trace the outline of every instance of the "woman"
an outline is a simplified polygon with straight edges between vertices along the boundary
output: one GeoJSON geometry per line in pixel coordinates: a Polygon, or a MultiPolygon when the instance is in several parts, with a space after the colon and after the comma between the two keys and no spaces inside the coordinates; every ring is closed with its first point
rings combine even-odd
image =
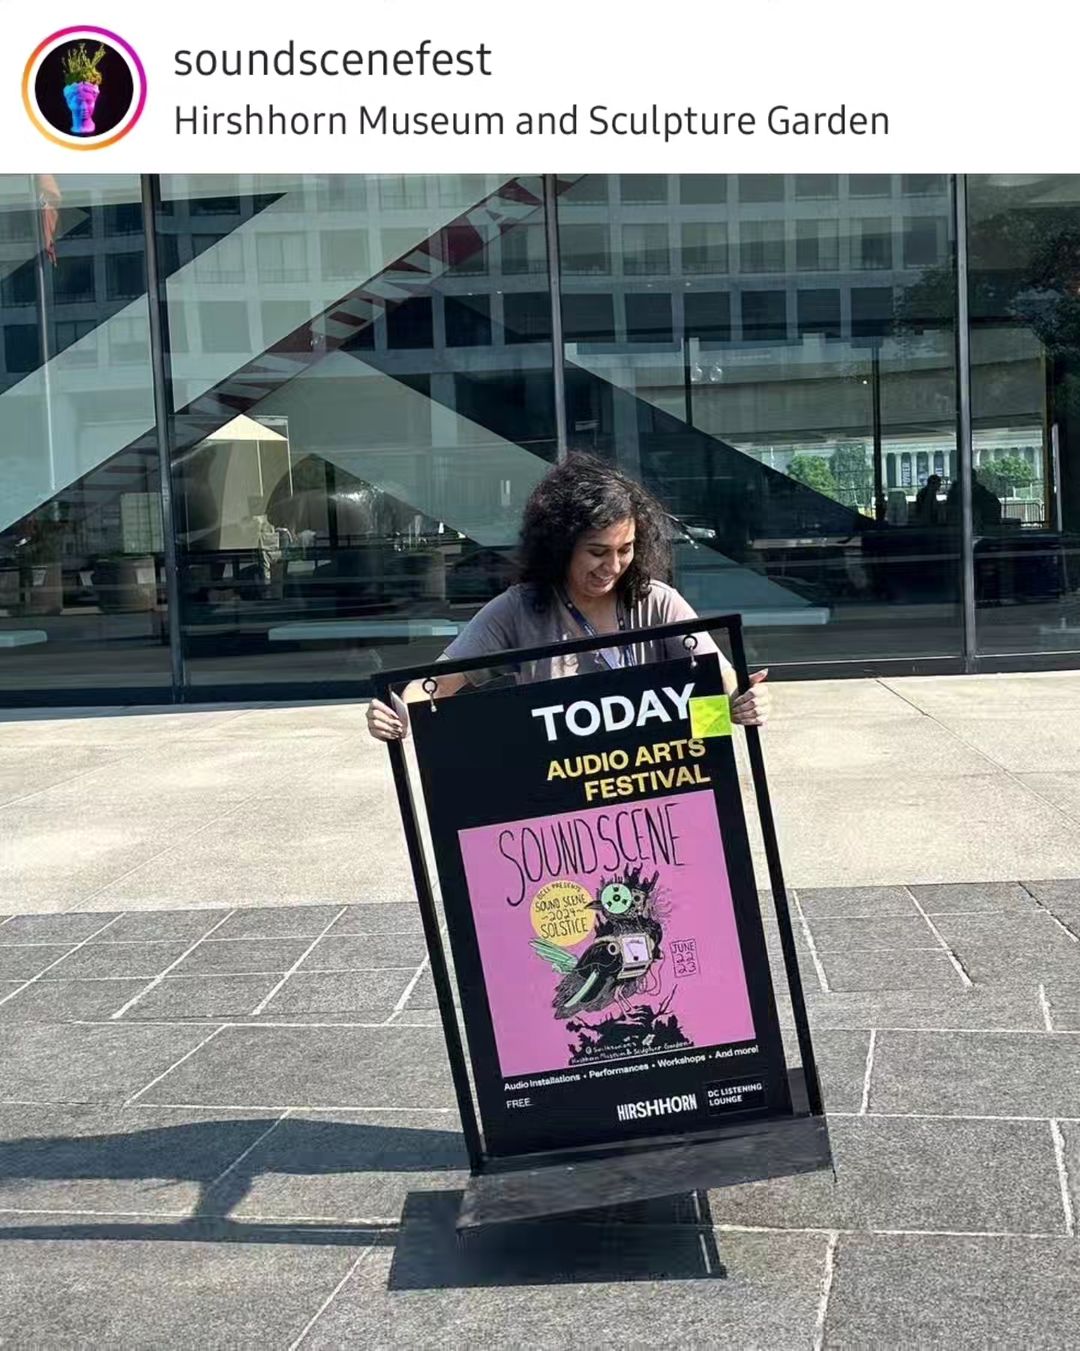
{"type": "MultiPolygon", "coordinates": [[[[638,484],[591,456],[575,454],[549,472],[533,491],[525,507],[521,530],[521,581],[484,606],[443,653],[444,660],[462,659],[641,628],[661,626],[696,617],[692,608],[674,588],[657,579],[669,571],[664,509],[638,484]]],[[[687,655],[682,638],[640,642],[582,654],[559,655],[526,664],[515,673],[519,682],[542,680],[687,655]]],[[[720,654],[724,687],[732,698],[732,721],[744,725],[762,726],[767,712],[766,670],[751,676],[751,689],[737,696],[737,677],[729,662],[720,654]]],[[[407,734],[407,712],[401,700],[393,708],[373,699],[367,713],[368,730],[375,739],[390,741],[407,734]]],[[[458,693],[470,677],[456,674],[437,679],[437,698],[458,693]]],[[[719,652],[709,634],[697,634],[696,654],[719,652]]],[[[405,702],[428,697],[418,684],[405,690],[405,702]]]]}

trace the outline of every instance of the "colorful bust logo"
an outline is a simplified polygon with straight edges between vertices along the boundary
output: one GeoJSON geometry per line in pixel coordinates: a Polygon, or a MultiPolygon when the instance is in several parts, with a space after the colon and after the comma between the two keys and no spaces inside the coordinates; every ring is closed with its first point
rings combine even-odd
{"type": "Polygon", "coordinates": [[[28,60],[23,75],[23,100],[30,118],[41,133],[56,144],[79,150],[104,148],[125,136],[141,115],[146,97],[146,79],[143,65],[132,47],[113,31],[83,25],[59,30],[41,43],[28,60]]]}
{"type": "Polygon", "coordinates": [[[82,136],[96,133],[93,117],[102,81],[100,65],[106,53],[104,45],[100,45],[91,57],[87,51],[85,43],[80,43],[76,46],[68,49],[62,60],[65,83],[63,89],[64,96],[72,115],[71,133],[82,136]]]}

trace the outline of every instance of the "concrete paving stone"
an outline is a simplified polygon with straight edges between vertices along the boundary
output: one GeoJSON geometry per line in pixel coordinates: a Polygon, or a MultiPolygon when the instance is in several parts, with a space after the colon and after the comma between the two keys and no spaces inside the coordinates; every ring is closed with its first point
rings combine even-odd
{"type": "MultiPolygon", "coordinates": [[[[184,1216],[215,1211],[209,1196],[210,1185],[274,1123],[276,1117],[217,1109],[212,1113],[165,1108],[119,1110],[108,1106],[0,1106],[0,1211],[22,1209],[128,1211],[184,1216]]],[[[12,1218],[0,1216],[0,1231],[12,1218]]]]}
{"type": "Polygon", "coordinates": [[[940,946],[923,918],[915,914],[912,918],[850,919],[817,920],[809,923],[816,947],[820,955],[869,950],[889,950],[908,951],[931,948],[940,950],[940,946]]]}
{"type": "MultiPolygon", "coordinates": [[[[1004,990],[982,986],[964,987],[958,982],[947,990],[875,991],[823,994],[812,990],[807,997],[809,1018],[812,1030],[836,1028],[893,1028],[940,1030],[957,1028],[1044,1031],[1044,1020],[1034,984],[1025,990],[1004,990]]],[[[781,995],[777,1003],[783,1013],[790,1007],[789,1001],[781,995]]]]}
{"type": "Polygon", "coordinates": [[[1046,907],[1068,932],[1080,940],[1080,902],[1057,901],[1046,907]]]}
{"type": "MultiPolygon", "coordinates": [[[[107,913],[78,912],[65,914],[17,914],[0,929],[0,945],[36,943],[73,945],[83,941],[102,929],[114,916],[107,913]]],[[[102,936],[110,935],[118,928],[122,920],[110,925],[102,936]]]]}
{"type": "Polygon", "coordinates": [[[0,805],[28,797],[35,793],[116,763],[121,754],[116,750],[94,746],[71,746],[39,745],[31,756],[25,747],[4,745],[0,739],[0,805]]]}
{"type": "Polygon", "coordinates": [[[147,982],[141,979],[73,980],[49,980],[33,982],[0,1007],[0,1023],[27,1022],[52,1023],[107,1019],[147,982]]]}
{"type": "Polygon", "coordinates": [[[341,905],[294,904],[285,906],[266,906],[238,911],[215,933],[214,938],[222,940],[243,939],[298,938],[313,939],[320,935],[342,910],[341,905]]]}
{"type": "Polygon", "coordinates": [[[800,718],[781,725],[782,735],[768,739],[767,765],[770,784],[790,781],[805,782],[807,766],[812,764],[819,775],[832,781],[863,780],[916,781],[924,777],[984,775],[993,770],[993,763],[934,719],[923,717],[904,717],[899,721],[895,718],[847,718],[832,720],[821,718],[800,718]]]}
{"type": "Polygon", "coordinates": [[[0,1025],[0,1063],[5,1068],[0,1084],[0,1101],[122,1103],[199,1044],[206,1035],[205,1028],[116,1025],[0,1025]]]}
{"type": "MultiPolygon", "coordinates": [[[[2,807],[3,835],[0,844],[0,906],[53,913],[75,909],[117,911],[127,908],[106,898],[104,890],[166,851],[182,859],[203,830],[213,825],[226,826],[235,800],[223,793],[195,795],[188,799],[146,796],[114,801],[67,792],[78,784],[45,792],[26,802],[2,807]],[[61,793],[67,794],[63,801],[53,800],[61,793]]],[[[192,878],[189,870],[174,905],[188,907],[192,878]]],[[[138,906],[147,896],[146,889],[129,893],[138,906]]]]}
{"type": "Polygon", "coordinates": [[[403,994],[412,975],[410,970],[368,970],[354,973],[328,972],[305,973],[301,970],[292,976],[271,999],[260,1016],[270,1019],[287,1018],[294,1014],[317,1015],[333,1017],[363,1015],[363,1021],[381,1021],[388,1017],[403,994]]]}
{"type": "Polygon", "coordinates": [[[995,912],[1013,910],[1027,911],[1034,908],[1033,897],[1017,882],[972,882],[935,885],[915,884],[911,889],[922,908],[931,916],[982,911],[995,912]]]}
{"type": "MultiPolygon", "coordinates": [[[[434,1001],[430,1007],[420,1006],[413,1009],[411,1001],[401,1013],[394,1016],[393,1026],[441,1027],[441,1019],[434,1001]]],[[[4,993],[0,988],[0,997],[4,993]]]]}
{"type": "Polygon", "coordinates": [[[1080,1098],[1080,1037],[1020,1032],[983,1032],[954,1030],[940,1033],[881,1031],[877,1037],[871,1095],[874,1111],[971,1116],[1075,1116],[1080,1098]]]}
{"type": "Polygon", "coordinates": [[[833,1111],[857,1111],[861,1105],[870,1032],[861,1030],[823,1030],[813,1036],[814,1053],[827,1109],[833,1111]]]}
{"type": "Polygon", "coordinates": [[[1075,821],[1080,821],[1080,773],[1072,772],[1055,772],[1049,773],[1031,772],[1017,775],[1018,780],[1031,791],[1056,806],[1061,812],[1075,821]]]}
{"type": "Polygon", "coordinates": [[[1045,711],[1024,711],[1017,709],[1009,720],[970,713],[951,713],[939,716],[939,721],[950,731],[995,764],[1015,774],[1031,775],[1044,784],[1058,777],[1053,771],[1072,771],[1080,760],[1080,717],[1048,718],[1045,711]]]}
{"type": "Polygon", "coordinates": [[[312,940],[304,938],[263,939],[256,941],[219,939],[215,936],[192,950],[173,974],[188,976],[213,974],[272,973],[282,974],[290,969],[303,955],[312,940]]]}
{"type": "Polygon", "coordinates": [[[324,788],[317,794],[290,794],[252,799],[113,882],[99,893],[101,902],[122,909],[149,894],[160,904],[190,905],[192,896],[207,893],[211,884],[216,904],[276,905],[310,901],[349,903],[363,901],[368,891],[381,898],[404,899],[411,895],[409,865],[400,824],[390,816],[373,821],[359,812],[354,799],[339,799],[324,788]],[[268,847],[267,841],[288,842],[286,847],[268,847]]]}
{"type": "Polygon", "coordinates": [[[349,906],[342,918],[334,925],[334,937],[367,934],[422,932],[422,923],[418,904],[415,900],[407,901],[389,901],[381,903],[363,903],[349,906]]]}
{"type": "Polygon", "coordinates": [[[330,970],[367,971],[395,966],[414,970],[426,955],[426,945],[422,934],[399,934],[340,936],[335,932],[320,940],[304,960],[301,971],[330,970]]]}
{"type": "Polygon", "coordinates": [[[839,992],[925,989],[943,991],[962,985],[961,978],[945,953],[939,948],[935,951],[877,950],[827,953],[820,956],[831,990],[839,992]]]}
{"type": "Polygon", "coordinates": [[[72,950],[72,944],[39,944],[0,946],[0,977],[5,979],[24,980],[37,976],[48,967],[63,957],[72,950]]]}
{"type": "Polygon", "coordinates": [[[1080,826],[1001,770],[985,775],[930,778],[814,780],[811,792],[806,780],[777,782],[772,795],[788,883],[796,888],[833,886],[840,876],[851,886],[893,884],[899,877],[910,883],[964,882],[975,876],[1009,881],[1028,876],[1076,876],[1080,826]],[[1024,821],[1023,830],[1002,829],[1005,821],[1024,821]]]}
{"type": "Polygon", "coordinates": [[[935,925],[947,943],[960,951],[966,944],[978,945],[997,944],[1008,951],[1051,954],[1080,946],[1065,933],[1046,909],[1035,907],[1029,911],[1021,911],[1004,914],[939,915],[934,918],[935,925]]]}
{"type": "Polygon", "coordinates": [[[414,987],[406,1004],[404,1012],[411,1015],[428,1010],[437,1010],[438,1004],[433,977],[430,970],[425,970],[422,974],[414,987]]]}
{"type": "Polygon", "coordinates": [[[184,953],[188,945],[183,939],[163,942],[140,942],[103,944],[86,944],[76,949],[58,963],[51,973],[58,979],[113,978],[141,978],[145,981],[159,974],[184,953]]]}
{"type": "Polygon", "coordinates": [[[1026,984],[1032,987],[1050,980],[1080,979],[1080,942],[1074,941],[1068,929],[1063,929],[1049,912],[1037,910],[1033,913],[996,916],[941,916],[934,922],[972,980],[1014,986],[1026,984]]]}
{"type": "Polygon", "coordinates": [[[981,716],[1010,720],[1025,706],[1061,714],[1070,709],[1080,709],[1080,685],[1074,672],[1046,672],[1042,673],[994,674],[963,676],[885,678],[881,684],[923,712],[931,715],[970,714],[973,707],[977,707],[981,716]]]}
{"type": "Polygon", "coordinates": [[[1065,1171],[1074,1216],[1080,1213],[1080,1121],[1063,1121],[1058,1124],[1063,1139],[1065,1171]]]}
{"type": "Polygon", "coordinates": [[[1065,1233],[1060,1184],[1049,1126],[1042,1122],[901,1119],[872,1117],[831,1117],[829,1124],[837,1180],[827,1171],[756,1182],[709,1192],[710,1209],[715,1223],[785,1228],[920,1229],[947,1231],[1034,1233],[1065,1233]]]}
{"type": "Polygon", "coordinates": [[[246,1020],[261,1027],[265,1026],[291,1028],[302,1027],[361,1029],[368,1028],[379,1029],[389,1025],[397,1026],[397,1020],[390,1021],[391,1005],[388,1011],[373,1005],[369,1009],[324,1011],[315,1012],[285,1011],[274,1012],[270,1007],[262,1013],[246,1020]]]}
{"type": "Polygon", "coordinates": [[[958,958],[973,981],[1005,989],[1031,989],[1040,984],[1075,981],[1080,974],[1080,954],[1073,945],[1045,953],[1027,949],[1020,949],[1010,954],[1000,943],[985,943],[965,942],[957,951],[958,958]]]}
{"type": "Polygon", "coordinates": [[[436,1351],[447,1346],[447,1329],[455,1346],[501,1346],[512,1328],[514,1339],[543,1351],[565,1348],[580,1338],[584,1316],[590,1336],[614,1347],[712,1347],[781,1347],[805,1346],[812,1342],[826,1240],[823,1235],[721,1234],[711,1254],[691,1228],[633,1233],[630,1226],[586,1226],[567,1221],[505,1228],[459,1241],[452,1228],[457,1202],[453,1192],[418,1198],[410,1208],[417,1218],[406,1225],[395,1249],[375,1248],[316,1323],[304,1345],[313,1351],[363,1343],[436,1351]]]}
{"type": "Polygon", "coordinates": [[[180,710],[173,706],[143,706],[137,710],[96,707],[78,710],[61,710],[58,715],[31,716],[29,710],[12,710],[17,716],[0,722],[0,748],[26,747],[35,751],[42,746],[98,745],[135,753],[142,746],[159,747],[164,744],[213,727],[216,735],[239,714],[236,709],[202,709],[180,710]]]}
{"type": "MultiPolygon", "coordinates": [[[[4,812],[28,812],[34,808],[40,815],[90,824],[109,818],[122,818],[133,826],[160,826],[170,814],[176,819],[196,817],[206,821],[212,820],[253,796],[260,786],[237,787],[219,783],[170,782],[155,770],[159,750],[147,748],[103,768],[41,790],[32,797],[0,808],[4,812]]],[[[175,843],[175,838],[166,840],[167,846],[175,843]]]]}
{"type": "MultiPolygon", "coordinates": [[[[783,951],[777,928],[768,924],[764,926],[766,947],[775,986],[779,989],[786,989],[787,977],[783,951]]],[[[804,987],[818,989],[819,980],[812,952],[800,926],[794,930],[796,957],[804,987]]]]}
{"type": "Polygon", "coordinates": [[[251,1349],[290,1346],[356,1261],[363,1238],[313,1241],[301,1231],[293,1243],[281,1232],[242,1231],[248,1241],[238,1242],[235,1227],[222,1221],[188,1225],[154,1224],[153,1219],[111,1222],[91,1219],[57,1227],[51,1239],[48,1226],[26,1216],[21,1226],[9,1226],[0,1245],[0,1303],[6,1336],[13,1346],[87,1347],[160,1345],[251,1349]]]}
{"type": "Polygon", "coordinates": [[[1050,879],[1037,881],[1024,881],[1023,885],[1035,898],[1041,904],[1050,908],[1059,902],[1080,904],[1080,879],[1050,879]]]}
{"type": "MultiPolygon", "coordinates": [[[[349,701],[344,703],[322,703],[291,706],[272,706],[244,710],[240,716],[213,728],[213,740],[253,740],[301,738],[328,738],[354,745],[374,763],[384,765],[386,761],[385,748],[367,737],[365,721],[366,703],[349,701]]],[[[314,758],[318,759],[324,753],[321,748],[314,758]]]]}
{"type": "Polygon", "coordinates": [[[875,886],[871,887],[827,888],[797,888],[796,893],[799,907],[812,929],[815,922],[822,920],[866,918],[878,919],[919,917],[909,894],[903,886],[875,886]]]}
{"type": "Polygon", "coordinates": [[[878,680],[817,680],[801,682],[780,681],[772,684],[772,706],[770,721],[819,718],[824,720],[878,718],[899,719],[909,723],[922,717],[921,711],[894,691],[889,684],[878,680]]]}
{"type": "Polygon", "coordinates": [[[1080,1309],[1080,1245],[1070,1238],[956,1237],[842,1235],[836,1256],[835,1274],[825,1323],[825,1348],[931,1347],[976,1348],[1020,1346],[1048,1351],[1075,1345],[1080,1309]]]}
{"type": "Polygon", "coordinates": [[[199,939],[229,912],[226,908],[205,909],[155,910],[139,913],[124,914],[98,941],[166,940],[183,939],[193,942],[199,939]]]}
{"type": "MultiPolygon", "coordinates": [[[[438,1002],[433,977],[429,967],[423,971],[415,985],[403,1012],[417,1013],[427,1009],[437,1010],[438,1002]]],[[[453,972],[451,967],[451,981],[454,1006],[460,1008],[460,994],[454,981],[453,972]]]]}
{"type": "MultiPolygon", "coordinates": [[[[170,797],[227,790],[234,795],[249,796],[265,792],[268,755],[265,745],[202,735],[196,738],[188,736],[154,747],[152,755],[142,756],[131,748],[123,766],[122,779],[106,766],[84,776],[78,786],[92,792],[153,793],[170,797]]],[[[325,771],[326,757],[313,757],[310,748],[301,741],[293,740],[276,745],[272,756],[273,774],[294,788],[303,779],[311,778],[321,762],[325,771]]]]}
{"type": "Polygon", "coordinates": [[[1051,1014],[1052,1025],[1055,1031],[1080,1031],[1080,972],[1070,979],[1062,980],[1051,979],[1045,983],[1044,987],[1051,1014]]]}
{"type": "Polygon", "coordinates": [[[227,1028],[153,1087],[142,1099],[150,1102],[308,1107],[313,1109],[354,1108],[437,1108],[454,1106],[454,1097],[440,1028],[284,1028],[269,1026],[227,1028]]]}
{"type": "Polygon", "coordinates": [[[290,1114],[211,1194],[208,1201],[220,1213],[223,1208],[233,1217],[330,1217],[353,1222],[376,1219],[397,1221],[410,1192],[462,1187],[469,1168],[456,1112],[339,1112],[290,1114]]]}
{"type": "Polygon", "coordinates": [[[276,974],[263,975],[218,975],[167,977],[144,995],[124,1016],[123,1021],[180,1021],[193,1020],[216,1021],[246,1018],[281,978],[276,974]]]}

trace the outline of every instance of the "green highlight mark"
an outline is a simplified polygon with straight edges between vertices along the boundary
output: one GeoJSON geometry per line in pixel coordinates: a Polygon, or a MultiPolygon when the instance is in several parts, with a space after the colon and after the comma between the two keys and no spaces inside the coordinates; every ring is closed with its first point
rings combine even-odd
{"type": "Polygon", "coordinates": [[[692,738],[699,739],[728,736],[732,735],[732,727],[729,698],[725,695],[709,695],[690,698],[689,704],[692,738]]]}

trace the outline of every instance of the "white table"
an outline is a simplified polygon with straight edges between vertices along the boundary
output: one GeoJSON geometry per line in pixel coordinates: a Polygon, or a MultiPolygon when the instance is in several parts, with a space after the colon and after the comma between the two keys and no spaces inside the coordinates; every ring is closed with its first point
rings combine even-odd
{"type": "Polygon", "coordinates": [[[28,630],[0,630],[0,648],[13,648],[44,643],[48,641],[48,632],[38,629],[30,629],[28,630]]]}
{"type": "Polygon", "coordinates": [[[375,639],[390,638],[454,637],[464,628],[464,623],[448,620],[401,619],[358,619],[354,620],[297,622],[275,626],[268,631],[269,642],[318,641],[330,641],[353,638],[375,639]]]}

